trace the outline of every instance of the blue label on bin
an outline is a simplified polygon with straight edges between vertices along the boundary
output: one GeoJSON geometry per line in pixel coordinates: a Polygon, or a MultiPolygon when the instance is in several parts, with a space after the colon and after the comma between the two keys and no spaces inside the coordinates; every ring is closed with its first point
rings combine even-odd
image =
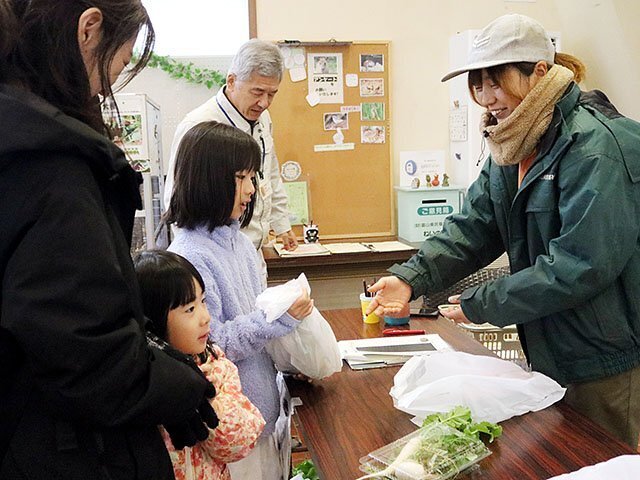
{"type": "Polygon", "coordinates": [[[417,210],[418,215],[422,216],[439,215],[448,215],[454,212],[453,206],[448,205],[443,206],[431,206],[419,207],[417,210]]]}

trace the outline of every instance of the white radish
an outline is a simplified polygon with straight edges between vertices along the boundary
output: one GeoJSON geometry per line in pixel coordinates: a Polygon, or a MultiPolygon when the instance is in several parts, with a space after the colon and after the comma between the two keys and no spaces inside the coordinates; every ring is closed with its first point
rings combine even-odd
{"type": "Polygon", "coordinates": [[[405,460],[395,466],[395,473],[398,478],[406,478],[411,480],[418,478],[423,478],[425,474],[425,469],[423,465],[413,460],[405,460]]]}
{"type": "Polygon", "coordinates": [[[362,480],[372,478],[387,476],[392,474],[395,472],[398,465],[406,461],[418,451],[421,445],[421,441],[420,437],[415,437],[410,440],[407,443],[398,454],[392,463],[388,465],[385,469],[378,472],[362,476],[355,480],[362,480]]]}

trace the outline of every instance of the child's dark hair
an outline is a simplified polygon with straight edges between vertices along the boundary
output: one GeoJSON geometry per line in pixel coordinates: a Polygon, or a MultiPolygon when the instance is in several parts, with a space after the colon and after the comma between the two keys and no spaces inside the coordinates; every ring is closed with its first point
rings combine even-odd
{"type": "Polygon", "coordinates": [[[205,286],[201,275],[189,261],[177,254],[162,250],[149,250],[138,253],[134,259],[134,265],[140,287],[144,313],[152,321],[149,330],[166,341],[167,319],[169,311],[183,305],[193,302],[196,298],[194,279],[198,282],[204,293],[205,286]]]}
{"type": "MultiPolygon", "coordinates": [[[[210,232],[217,227],[230,224],[235,199],[236,181],[236,173],[240,171],[249,171],[256,172],[260,170],[261,156],[260,147],[252,137],[239,129],[213,121],[198,123],[186,133],[180,143],[176,154],[175,177],[175,184],[166,218],[167,223],[173,223],[181,228],[193,229],[200,226],[206,226],[210,232]]],[[[255,193],[240,221],[241,227],[248,225],[253,214],[255,199],[255,193]]]]}

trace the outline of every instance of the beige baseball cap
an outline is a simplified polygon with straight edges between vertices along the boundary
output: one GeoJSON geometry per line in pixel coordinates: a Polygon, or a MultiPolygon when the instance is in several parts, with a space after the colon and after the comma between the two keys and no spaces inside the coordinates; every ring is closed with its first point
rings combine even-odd
{"type": "Polygon", "coordinates": [[[474,39],[465,65],[450,72],[441,79],[442,83],[467,71],[482,69],[504,64],[520,62],[532,62],[545,61],[550,64],[554,64],[555,48],[549,36],[541,24],[529,17],[518,14],[509,14],[497,18],[484,28],[474,39]]]}

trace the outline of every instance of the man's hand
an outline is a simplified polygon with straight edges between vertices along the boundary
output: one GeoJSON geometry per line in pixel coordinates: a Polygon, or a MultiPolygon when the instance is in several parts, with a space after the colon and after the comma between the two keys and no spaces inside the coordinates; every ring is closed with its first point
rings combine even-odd
{"type": "Polygon", "coordinates": [[[376,315],[382,318],[384,315],[391,316],[396,316],[408,312],[409,306],[408,304],[412,293],[412,288],[406,283],[397,277],[392,276],[382,278],[370,287],[369,291],[376,294],[373,298],[366,312],[367,315],[374,311],[376,315]]]}
{"type": "Polygon", "coordinates": [[[276,237],[279,242],[283,243],[284,249],[289,251],[297,249],[298,243],[297,239],[292,230],[290,230],[281,234],[276,237]]]}

